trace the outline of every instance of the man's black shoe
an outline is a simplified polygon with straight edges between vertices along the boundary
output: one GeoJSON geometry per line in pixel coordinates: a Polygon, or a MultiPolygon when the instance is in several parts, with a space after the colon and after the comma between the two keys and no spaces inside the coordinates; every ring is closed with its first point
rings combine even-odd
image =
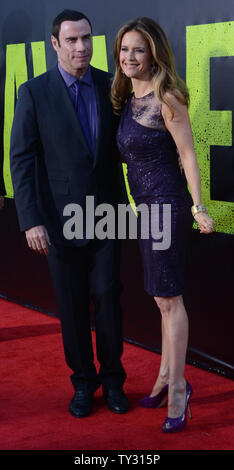
{"type": "Polygon", "coordinates": [[[103,387],[103,396],[107,404],[108,408],[112,411],[116,413],[125,413],[128,411],[129,407],[129,402],[127,397],[123,391],[122,389],[117,388],[109,388],[103,387]]]}
{"type": "Polygon", "coordinates": [[[69,408],[70,412],[76,417],[80,417],[79,418],[87,416],[92,412],[93,398],[93,394],[94,393],[85,391],[86,390],[78,389],[80,390],[76,390],[75,394],[72,400],[71,401],[69,408]]]}

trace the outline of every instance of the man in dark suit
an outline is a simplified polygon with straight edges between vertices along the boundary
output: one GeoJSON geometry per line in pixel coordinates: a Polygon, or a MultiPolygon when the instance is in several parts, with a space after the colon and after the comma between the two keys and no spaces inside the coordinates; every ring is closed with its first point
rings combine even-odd
{"type": "MultiPolygon", "coordinates": [[[[120,258],[119,242],[115,239],[90,239],[85,231],[82,239],[67,239],[63,233],[63,227],[66,219],[63,214],[64,207],[70,204],[78,204],[85,211],[86,196],[93,196],[94,208],[99,204],[108,203],[115,207],[119,198],[118,155],[115,141],[118,119],[114,116],[109,98],[110,74],[89,66],[92,55],[92,27],[87,17],[79,12],[65,10],[54,19],[51,41],[58,57],[58,63],[55,68],[20,86],[12,130],[11,145],[11,168],[17,212],[21,231],[25,231],[29,247],[39,253],[47,255],[52,279],[58,300],[66,362],[73,372],[71,378],[76,392],[70,404],[70,412],[77,417],[86,416],[91,413],[94,393],[101,384],[103,388],[103,394],[109,408],[116,413],[125,413],[129,406],[123,387],[126,375],[121,362],[122,346],[119,266],[120,258]],[[98,374],[94,365],[89,313],[90,293],[94,306],[97,355],[100,366],[98,374]]],[[[85,228],[96,222],[91,213],[85,213],[85,228]]]]}

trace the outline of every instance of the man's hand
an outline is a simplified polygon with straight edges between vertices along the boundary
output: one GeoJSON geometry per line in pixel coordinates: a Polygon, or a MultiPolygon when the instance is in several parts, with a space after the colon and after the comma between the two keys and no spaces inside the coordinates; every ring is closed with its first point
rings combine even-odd
{"type": "Polygon", "coordinates": [[[49,246],[51,245],[48,233],[46,227],[43,225],[39,225],[41,226],[37,226],[25,231],[27,242],[29,247],[39,254],[46,255],[48,255],[49,251],[49,246]]]}

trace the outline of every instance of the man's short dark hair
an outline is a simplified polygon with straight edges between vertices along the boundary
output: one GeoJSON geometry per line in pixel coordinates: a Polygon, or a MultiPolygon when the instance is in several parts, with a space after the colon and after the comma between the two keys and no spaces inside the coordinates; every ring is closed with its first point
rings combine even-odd
{"type": "Polygon", "coordinates": [[[62,22],[67,21],[79,21],[85,18],[88,22],[92,32],[92,26],[90,21],[85,14],[82,13],[74,10],[65,9],[59,14],[56,17],[53,21],[52,26],[52,34],[57,40],[59,44],[59,35],[62,22]]]}

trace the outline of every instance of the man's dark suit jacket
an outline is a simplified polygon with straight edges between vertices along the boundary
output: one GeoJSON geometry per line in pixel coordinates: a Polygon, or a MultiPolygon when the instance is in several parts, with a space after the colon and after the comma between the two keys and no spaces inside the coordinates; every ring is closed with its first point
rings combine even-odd
{"type": "Polygon", "coordinates": [[[119,196],[119,177],[118,162],[119,158],[115,138],[119,119],[113,114],[109,95],[111,75],[95,68],[91,67],[96,93],[99,124],[99,130],[95,157],[91,155],[66,86],[57,67],[21,85],[19,92],[12,129],[10,154],[13,185],[20,229],[24,231],[34,226],[45,225],[49,233],[52,243],[57,244],[65,243],[79,245],[87,242],[74,239],[67,242],[63,236],[63,225],[67,218],[63,216],[64,206],[70,203],[77,203],[84,209],[87,195],[94,195],[96,203],[116,203],[119,196]]]}

